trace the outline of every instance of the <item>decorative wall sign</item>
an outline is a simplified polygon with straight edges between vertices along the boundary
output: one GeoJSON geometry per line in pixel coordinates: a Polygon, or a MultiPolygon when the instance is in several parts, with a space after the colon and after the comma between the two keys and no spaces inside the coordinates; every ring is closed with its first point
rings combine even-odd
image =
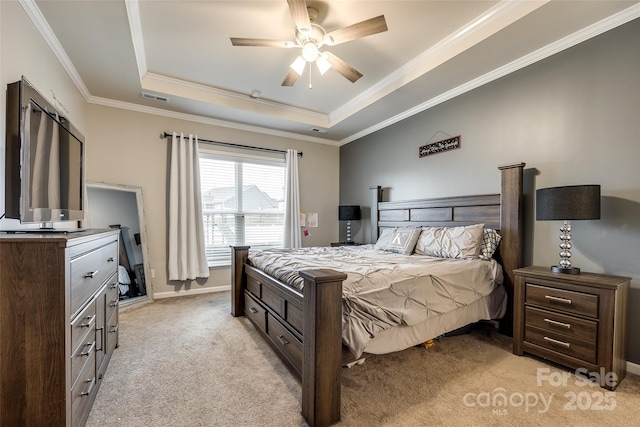
{"type": "Polygon", "coordinates": [[[430,155],[435,154],[442,152],[460,148],[461,140],[461,136],[459,135],[457,136],[427,144],[419,147],[419,158],[425,157],[430,155]]]}

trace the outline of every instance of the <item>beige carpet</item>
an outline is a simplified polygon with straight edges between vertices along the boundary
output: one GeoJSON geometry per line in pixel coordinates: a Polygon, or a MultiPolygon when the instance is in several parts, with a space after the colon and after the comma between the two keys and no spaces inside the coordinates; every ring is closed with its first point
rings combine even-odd
{"type": "MultiPolygon", "coordinates": [[[[114,353],[86,426],[305,426],[300,413],[300,384],[246,319],[230,316],[230,294],[220,293],[162,300],[120,314],[120,347],[114,353]]],[[[598,387],[583,386],[577,377],[571,375],[564,385],[552,385],[546,380],[537,386],[537,369],[547,369],[552,379],[558,379],[564,371],[532,358],[514,356],[511,352],[511,340],[489,327],[474,329],[470,334],[443,338],[431,349],[412,348],[401,352],[372,358],[351,369],[344,368],[342,379],[342,420],[339,426],[512,426],[640,426],[640,378],[629,374],[613,394],[598,387]],[[506,406],[499,406],[499,395],[507,395],[506,406]]]]}

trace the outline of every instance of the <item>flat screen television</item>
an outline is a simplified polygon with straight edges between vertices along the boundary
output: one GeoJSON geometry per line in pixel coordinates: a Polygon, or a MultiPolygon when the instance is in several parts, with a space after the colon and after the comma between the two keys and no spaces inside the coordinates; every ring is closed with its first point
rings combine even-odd
{"type": "Polygon", "coordinates": [[[23,76],[20,81],[7,85],[6,127],[5,214],[7,218],[19,219],[22,224],[41,224],[41,229],[54,229],[54,223],[64,221],[78,221],[84,219],[84,136],[30,84],[23,76]]]}

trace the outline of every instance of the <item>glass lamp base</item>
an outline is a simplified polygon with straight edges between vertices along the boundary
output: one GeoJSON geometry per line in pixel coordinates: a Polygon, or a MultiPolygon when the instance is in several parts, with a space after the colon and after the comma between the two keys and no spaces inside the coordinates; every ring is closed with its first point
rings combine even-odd
{"type": "Polygon", "coordinates": [[[576,267],[567,267],[569,268],[558,266],[553,266],[549,269],[553,272],[556,273],[570,274],[579,275],[580,273],[580,269],[576,267]]]}

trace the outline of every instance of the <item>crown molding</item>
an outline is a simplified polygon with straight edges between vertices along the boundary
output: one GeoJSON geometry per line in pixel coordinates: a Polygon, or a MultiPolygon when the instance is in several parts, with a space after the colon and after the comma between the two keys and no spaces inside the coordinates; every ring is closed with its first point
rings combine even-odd
{"type": "Polygon", "coordinates": [[[294,107],[260,98],[252,98],[246,94],[237,93],[209,86],[186,81],[148,72],[141,81],[143,89],[185,98],[258,113],[324,128],[329,127],[329,120],[326,114],[300,108],[294,107]]]}
{"type": "Polygon", "coordinates": [[[139,4],[138,0],[130,0],[125,2],[125,4],[131,35],[135,57],[139,75],[141,82],[143,77],[148,71],[147,67],[144,44],[144,41],[140,16],[139,4]]]}
{"type": "Polygon", "coordinates": [[[521,69],[606,32],[640,17],[640,2],[632,6],[606,18],[535,51],[487,73],[479,77],[441,94],[399,114],[350,136],[340,141],[341,146],[396,123],[435,106],[521,69]]]}
{"type": "Polygon", "coordinates": [[[50,48],[85,100],[89,99],[91,95],[88,89],[57,38],[36,4],[35,0],[18,0],[21,5],[50,48]]]}
{"type": "Polygon", "coordinates": [[[501,1],[473,20],[451,34],[374,85],[369,89],[329,114],[332,126],[344,120],[417,78],[432,70],[463,51],[487,38],[542,6],[551,0],[533,1],[501,1]]]}
{"type": "MultiPolygon", "coordinates": [[[[525,13],[526,7],[537,9],[548,1],[502,1],[483,15],[394,72],[365,92],[328,115],[262,99],[249,99],[246,95],[175,79],[147,72],[143,41],[137,0],[128,0],[126,4],[136,59],[143,89],[151,90],[208,102],[221,99],[224,105],[249,110],[325,128],[329,128],[377,101],[394,90],[428,71],[423,67],[433,67],[432,62],[449,48],[496,21],[512,13],[525,13]],[[168,89],[172,91],[159,90],[154,87],[168,89]]],[[[35,0],[18,0],[27,14],[65,70],[84,99],[89,103],[227,128],[335,146],[341,146],[375,132],[550,56],[640,17],[640,2],[583,29],[459,86],[430,99],[393,117],[338,141],[232,122],[98,97],[91,95],[88,89],[36,4],[35,0]]]]}
{"type": "Polygon", "coordinates": [[[339,147],[341,142],[290,132],[282,131],[250,125],[232,122],[201,116],[173,111],[105,98],[91,96],[88,102],[92,104],[159,116],[187,121],[231,129],[244,131],[266,135],[333,146],[339,147]]]}

